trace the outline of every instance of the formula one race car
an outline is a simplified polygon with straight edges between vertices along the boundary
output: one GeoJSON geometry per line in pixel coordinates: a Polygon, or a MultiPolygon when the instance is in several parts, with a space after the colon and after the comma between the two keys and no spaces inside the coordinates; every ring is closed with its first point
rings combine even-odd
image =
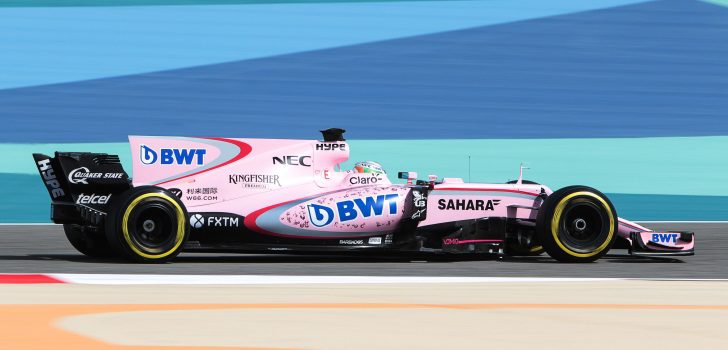
{"type": "Polygon", "coordinates": [[[323,130],[324,140],[292,140],[130,136],[134,177],[132,181],[122,167],[118,156],[108,154],[56,152],[54,158],[41,154],[32,155],[52,200],[51,220],[63,225],[69,241],[81,253],[95,257],[118,256],[138,262],[164,262],[173,259],[180,251],[225,252],[285,252],[380,251],[515,255],[535,255],[546,251],[551,257],[564,262],[591,262],[601,257],[614,246],[626,247],[631,255],[693,255],[694,235],[690,232],[654,232],[635,223],[619,218],[609,198],[595,189],[584,186],[570,186],[554,191],[543,185],[521,179],[504,184],[466,183],[458,178],[418,180],[414,172],[400,172],[398,177],[408,184],[392,184],[382,167],[373,162],[357,163],[353,170],[342,171],[340,164],[349,158],[349,145],[344,141],[342,129],[323,130]]]}

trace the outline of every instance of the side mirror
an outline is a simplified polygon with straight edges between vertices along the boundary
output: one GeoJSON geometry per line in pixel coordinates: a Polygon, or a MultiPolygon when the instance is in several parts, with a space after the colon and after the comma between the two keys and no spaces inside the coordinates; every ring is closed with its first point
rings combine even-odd
{"type": "Polygon", "coordinates": [[[418,175],[416,172],[399,172],[398,174],[398,178],[401,179],[406,179],[408,184],[412,184],[413,180],[416,180],[418,175]]]}

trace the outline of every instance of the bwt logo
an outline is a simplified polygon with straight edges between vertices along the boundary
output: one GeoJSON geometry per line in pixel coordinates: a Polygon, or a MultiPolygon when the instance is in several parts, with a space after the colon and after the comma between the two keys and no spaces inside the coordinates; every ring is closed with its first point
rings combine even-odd
{"type": "Polygon", "coordinates": [[[361,216],[365,218],[384,215],[386,206],[388,209],[388,214],[392,215],[397,213],[397,202],[398,194],[389,194],[385,195],[379,195],[375,197],[367,197],[337,202],[335,208],[316,204],[310,204],[307,206],[309,219],[314,226],[321,227],[331,224],[338,213],[338,218],[339,222],[344,222],[353,220],[361,216]]]}
{"type": "Polygon", "coordinates": [[[159,160],[159,164],[164,165],[176,164],[177,165],[188,165],[192,164],[201,165],[204,163],[204,156],[206,153],[206,149],[195,149],[191,148],[187,149],[167,148],[163,148],[159,150],[159,154],[151,148],[145,145],[141,145],[140,150],[140,159],[143,164],[149,165],[154,164],[159,160]]]}
{"type": "Polygon", "coordinates": [[[657,243],[676,243],[677,237],[678,239],[678,234],[676,233],[653,233],[651,236],[651,241],[657,243]]]}

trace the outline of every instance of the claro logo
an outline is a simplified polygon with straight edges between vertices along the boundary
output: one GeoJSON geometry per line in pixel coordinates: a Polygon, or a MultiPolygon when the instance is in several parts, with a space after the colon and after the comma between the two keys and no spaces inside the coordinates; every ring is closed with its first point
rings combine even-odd
{"type": "Polygon", "coordinates": [[[147,145],[140,145],[140,161],[144,164],[149,165],[158,163],[162,165],[189,165],[193,164],[200,165],[204,165],[204,157],[206,153],[206,149],[192,148],[165,148],[159,149],[159,153],[147,145]]]}

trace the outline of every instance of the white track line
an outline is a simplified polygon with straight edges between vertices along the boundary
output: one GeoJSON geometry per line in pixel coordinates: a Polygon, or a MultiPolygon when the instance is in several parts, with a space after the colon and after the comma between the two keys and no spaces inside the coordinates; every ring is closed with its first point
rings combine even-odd
{"type": "Polygon", "coordinates": [[[38,277],[46,276],[57,282],[72,284],[97,285],[289,285],[312,284],[439,284],[466,283],[569,283],[592,282],[639,281],[663,282],[668,281],[707,281],[728,282],[728,279],[650,278],[616,278],[530,277],[469,277],[371,276],[297,276],[275,275],[155,275],[133,274],[78,274],[62,273],[40,274],[26,274],[10,273],[0,275],[0,285],[7,283],[18,283],[14,275],[26,277],[36,277],[35,281],[27,281],[21,283],[50,283],[38,277]]]}
{"type": "Polygon", "coordinates": [[[437,284],[460,283],[560,283],[632,281],[728,281],[728,279],[633,278],[555,278],[533,277],[426,277],[404,276],[295,276],[273,275],[146,275],[124,274],[73,274],[60,273],[47,275],[65,282],[75,284],[114,285],[267,285],[290,284],[409,284],[422,283],[437,284]]]}
{"type": "Polygon", "coordinates": [[[552,278],[530,277],[411,277],[353,276],[293,276],[271,275],[143,275],[121,274],[71,274],[60,273],[47,275],[65,282],[75,284],[126,285],[264,285],[287,284],[401,284],[424,283],[516,283],[520,282],[535,283],[576,282],[599,282],[621,280],[616,278],[552,278]]]}

